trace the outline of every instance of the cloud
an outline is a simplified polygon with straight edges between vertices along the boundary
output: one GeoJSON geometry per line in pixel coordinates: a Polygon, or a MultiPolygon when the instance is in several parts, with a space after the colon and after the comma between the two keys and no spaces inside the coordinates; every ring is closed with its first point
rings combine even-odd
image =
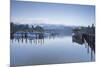
{"type": "Polygon", "coordinates": [[[15,23],[27,24],[31,24],[35,23],[40,24],[41,23],[45,23],[49,21],[47,18],[12,18],[11,21],[15,23]]]}
{"type": "Polygon", "coordinates": [[[65,19],[67,20],[63,19],[53,18],[43,18],[39,17],[41,18],[15,18],[11,19],[12,22],[20,24],[54,24],[67,25],[73,25],[72,22],[74,21],[70,20],[65,19]]]}

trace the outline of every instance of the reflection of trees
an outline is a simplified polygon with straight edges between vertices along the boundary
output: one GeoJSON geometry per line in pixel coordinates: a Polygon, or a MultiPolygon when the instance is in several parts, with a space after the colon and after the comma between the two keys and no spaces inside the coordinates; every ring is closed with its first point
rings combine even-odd
{"type": "Polygon", "coordinates": [[[43,33],[44,31],[44,29],[40,26],[36,26],[35,28],[32,24],[31,28],[28,24],[14,24],[12,21],[10,24],[10,31],[11,35],[10,33],[11,37],[12,38],[13,38],[13,34],[17,32],[34,32],[43,33]]]}
{"type": "MultiPolygon", "coordinates": [[[[27,34],[25,34],[26,36],[25,37],[21,36],[22,37],[18,36],[20,37],[14,37],[12,40],[13,43],[13,40],[17,40],[19,44],[20,42],[23,43],[29,43],[33,44],[31,43],[40,44],[44,44],[44,38],[43,34],[34,34],[37,36],[35,38],[29,37],[28,38],[27,34]]],[[[23,34],[22,33],[22,35],[23,35],[23,34]]]]}
{"type": "Polygon", "coordinates": [[[29,37],[28,38],[27,33],[23,33],[25,34],[20,34],[23,36],[14,36],[12,40],[11,38],[11,41],[14,42],[13,40],[15,40],[19,43],[24,43],[29,44],[27,43],[34,44],[32,43],[37,44],[44,44],[46,38],[49,39],[55,39],[55,38],[60,36],[56,35],[51,35],[45,36],[45,34],[43,33],[37,33],[33,34],[37,37],[29,37]]]}
{"type": "Polygon", "coordinates": [[[73,36],[72,36],[72,41],[80,44],[84,44],[87,49],[87,53],[90,53],[91,54],[91,62],[93,58],[93,53],[95,54],[95,27],[93,23],[91,27],[89,25],[88,27],[78,27],[73,29],[73,36]],[[91,49],[89,50],[89,49],[91,49]],[[90,51],[90,50],[92,50],[90,51]]]}
{"type": "Polygon", "coordinates": [[[85,46],[86,49],[87,47],[87,53],[91,55],[91,59],[90,57],[91,61],[93,60],[93,56],[95,53],[95,46],[92,45],[94,45],[93,41],[92,43],[87,42],[86,39],[80,40],[82,39],[76,39],[73,37],[72,36],[72,41],[82,45],[84,44],[85,46]]]}
{"type": "MultiPolygon", "coordinates": [[[[21,24],[14,24],[12,21],[10,24],[11,29],[10,27],[10,34],[11,32],[10,36],[11,40],[16,39],[17,36],[18,41],[24,42],[24,38],[26,43],[28,42],[28,39],[32,44],[32,40],[34,43],[38,44],[36,43],[40,43],[44,42],[44,38],[54,39],[56,36],[57,38],[60,32],[58,34],[58,31],[53,29],[54,30],[48,30],[48,31],[43,29],[42,27],[38,25],[36,26],[37,25],[33,26],[35,25],[21,24]],[[29,35],[28,36],[28,34],[29,34],[29,35]],[[33,37],[32,38],[32,36],[33,36],[33,37]],[[19,38],[21,39],[18,39],[19,38]],[[33,41],[33,40],[34,40],[35,41],[33,41]]],[[[62,34],[61,33],[61,35],[62,35],[62,34]]]]}

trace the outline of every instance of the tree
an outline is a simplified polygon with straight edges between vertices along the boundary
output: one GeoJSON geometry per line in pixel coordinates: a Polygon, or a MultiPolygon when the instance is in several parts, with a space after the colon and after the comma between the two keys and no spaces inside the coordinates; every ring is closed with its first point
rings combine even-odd
{"type": "Polygon", "coordinates": [[[40,32],[44,32],[44,29],[42,27],[38,26],[36,26],[35,29],[35,31],[40,32]]]}

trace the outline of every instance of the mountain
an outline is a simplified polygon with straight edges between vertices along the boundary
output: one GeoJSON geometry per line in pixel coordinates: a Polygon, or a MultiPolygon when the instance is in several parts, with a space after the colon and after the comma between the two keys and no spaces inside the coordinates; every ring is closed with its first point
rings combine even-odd
{"type": "Polygon", "coordinates": [[[71,35],[72,33],[73,26],[69,26],[61,25],[47,24],[37,24],[42,27],[45,31],[50,33],[51,32],[61,34],[71,35]]]}

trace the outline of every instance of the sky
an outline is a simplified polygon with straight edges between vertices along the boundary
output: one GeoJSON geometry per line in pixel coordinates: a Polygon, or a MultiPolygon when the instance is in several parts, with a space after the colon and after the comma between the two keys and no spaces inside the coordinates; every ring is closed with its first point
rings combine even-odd
{"type": "Polygon", "coordinates": [[[95,24],[95,6],[91,5],[82,5],[66,4],[59,4],[55,3],[57,4],[51,3],[36,2],[32,2],[16,1],[12,1],[11,4],[11,22],[25,24],[35,24],[33,23],[38,24],[44,23],[47,24],[60,24],[70,26],[86,26],[90,25],[95,24]]]}

